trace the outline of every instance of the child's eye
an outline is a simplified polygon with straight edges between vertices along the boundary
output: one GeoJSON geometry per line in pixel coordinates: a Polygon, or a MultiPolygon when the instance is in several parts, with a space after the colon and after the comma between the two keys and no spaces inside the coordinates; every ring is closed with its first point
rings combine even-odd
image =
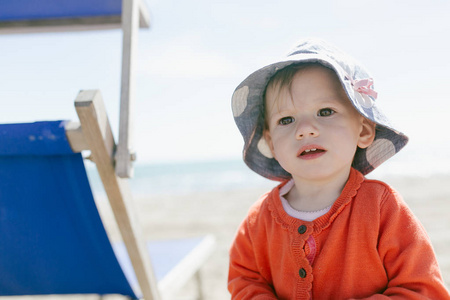
{"type": "Polygon", "coordinates": [[[325,117],[333,115],[336,112],[333,109],[329,108],[323,108],[325,109],[320,109],[317,114],[317,115],[321,117],[325,117]]]}
{"type": "Polygon", "coordinates": [[[278,125],[287,125],[293,122],[294,120],[294,118],[292,117],[284,117],[280,119],[278,123],[280,124],[278,125]]]}

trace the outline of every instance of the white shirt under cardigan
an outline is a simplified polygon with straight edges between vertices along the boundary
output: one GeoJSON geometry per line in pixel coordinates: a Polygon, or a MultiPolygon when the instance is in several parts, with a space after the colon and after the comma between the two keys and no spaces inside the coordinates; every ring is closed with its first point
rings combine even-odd
{"type": "Polygon", "coordinates": [[[292,207],[284,196],[291,190],[294,185],[294,182],[292,178],[290,181],[283,186],[280,190],[280,197],[282,204],[283,207],[286,213],[292,217],[305,221],[309,221],[310,222],[324,215],[331,209],[332,205],[329,206],[321,210],[308,212],[310,211],[299,211],[295,209],[292,207]]]}

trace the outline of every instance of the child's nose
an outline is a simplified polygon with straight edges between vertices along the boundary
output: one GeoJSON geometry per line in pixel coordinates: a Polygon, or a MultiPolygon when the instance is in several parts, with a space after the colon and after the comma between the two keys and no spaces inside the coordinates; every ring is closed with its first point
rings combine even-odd
{"type": "Polygon", "coordinates": [[[309,120],[305,120],[301,122],[300,121],[297,128],[296,137],[299,140],[308,137],[315,137],[319,136],[319,132],[313,121],[309,120]]]}

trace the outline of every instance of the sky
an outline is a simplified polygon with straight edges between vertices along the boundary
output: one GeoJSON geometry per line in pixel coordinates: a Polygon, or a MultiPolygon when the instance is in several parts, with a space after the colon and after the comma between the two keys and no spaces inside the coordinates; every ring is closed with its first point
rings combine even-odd
{"type": "MultiPolygon", "coordinates": [[[[450,100],[448,88],[450,84],[450,40],[448,36],[450,29],[450,0],[409,1],[373,0],[278,1],[146,0],[151,15],[151,28],[139,31],[135,73],[135,96],[133,108],[133,147],[137,153],[138,162],[172,162],[240,158],[243,142],[232,117],[231,108],[231,96],[237,85],[253,71],[285,55],[298,40],[309,37],[319,37],[336,45],[363,63],[372,75],[380,104],[395,125],[410,137],[410,144],[399,154],[415,161],[432,157],[448,158],[450,152],[449,125],[450,100]]],[[[120,30],[85,32],[0,35],[0,122],[5,123],[66,119],[78,121],[73,102],[80,89],[100,89],[117,141],[119,110],[122,35],[120,30]]]]}

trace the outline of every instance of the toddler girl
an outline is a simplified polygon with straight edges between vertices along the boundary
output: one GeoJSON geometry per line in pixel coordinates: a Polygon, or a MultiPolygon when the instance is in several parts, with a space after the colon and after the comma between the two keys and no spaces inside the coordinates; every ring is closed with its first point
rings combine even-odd
{"type": "Polygon", "coordinates": [[[362,66],[334,47],[322,41],[310,39],[302,42],[284,59],[256,71],[241,83],[233,94],[232,105],[235,121],[244,138],[244,160],[251,169],[262,176],[282,182],[252,206],[247,217],[240,226],[230,252],[230,263],[228,287],[233,299],[385,299],[390,297],[398,299],[450,299],[450,295],[444,285],[432,246],[424,229],[397,192],[382,182],[363,177],[403,148],[409,139],[404,134],[394,129],[379,108],[372,79],[362,66]]]}

